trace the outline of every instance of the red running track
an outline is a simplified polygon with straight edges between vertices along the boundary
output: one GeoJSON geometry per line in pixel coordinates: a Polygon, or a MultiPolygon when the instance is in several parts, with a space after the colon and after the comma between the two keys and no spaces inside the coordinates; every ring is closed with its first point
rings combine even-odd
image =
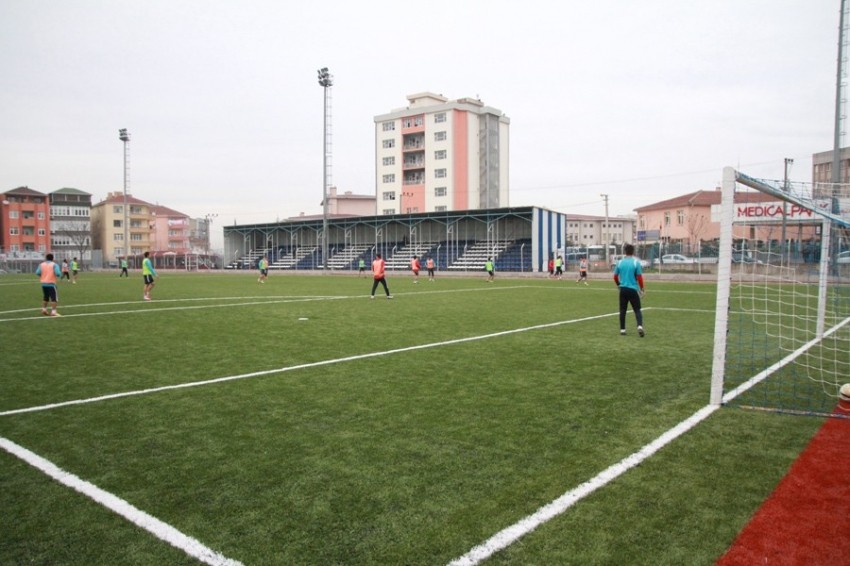
{"type": "Polygon", "coordinates": [[[720,566],[767,565],[771,566],[810,565],[850,565],[850,418],[829,418],[816,434],[774,491],[744,528],[725,555],[716,562],[720,566]]]}

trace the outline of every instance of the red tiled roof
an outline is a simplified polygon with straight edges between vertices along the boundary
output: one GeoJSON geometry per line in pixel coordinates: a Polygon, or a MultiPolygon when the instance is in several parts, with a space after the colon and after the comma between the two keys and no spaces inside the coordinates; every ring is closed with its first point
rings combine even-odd
{"type": "Polygon", "coordinates": [[[174,210],[164,206],[156,205],[152,207],[152,212],[158,216],[177,217],[184,217],[188,218],[188,215],[174,210]]]}
{"type": "MultiPolygon", "coordinates": [[[[701,190],[676,197],[663,201],[641,207],[635,209],[636,212],[646,212],[656,210],[665,210],[693,206],[709,206],[721,203],[721,191],[717,189],[713,190],[701,190]]],[[[737,191],[734,196],[734,202],[760,202],[773,201],[778,200],[774,197],[757,191],[737,191]]]]}
{"type": "Polygon", "coordinates": [[[10,190],[6,191],[2,194],[11,195],[39,196],[47,196],[46,194],[29,188],[30,187],[23,186],[10,190]]]}

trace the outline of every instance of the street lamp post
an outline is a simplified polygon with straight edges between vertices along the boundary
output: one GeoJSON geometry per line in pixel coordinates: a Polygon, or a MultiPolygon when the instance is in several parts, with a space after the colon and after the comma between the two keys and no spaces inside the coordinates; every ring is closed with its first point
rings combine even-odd
{"type": "Polygon", "coordinates": [[[609,253],[609,249],[608,247],[610,238],[609,215],[608,202],[609,194],[602,194],[600,195],[603,199],[605,204],[605,237],[604,241],[605,257],[606,265],[610,264],[609,253]]]}
{"type": "Polygon", "coordinates": [[[328,201],[329,165],[329,154],[330,150],[329,131],[329,106],[330,88],[333,84],[333,77],[326,66],[318,70],[318,84],[323,87],[324,99],[323,134],[323,230],[322,243],[323,271],[327,269],[328,257],[328,213],[329,205],[328,201]]]}
{"type": "Polygon", "coordinates": [[[219,215],[216,213],[209,213],[205,215],[205,222],[206,238],[205,238],[207,261],[208,262],[210,261],[211,239],[211,226],[213,222],[213,219],[219,215]]]}
{"type": "Polygon", "coordinates": [[[119,129],[119,139],[123,142],[124,150],[124,171],[123,194],[123,211],[124,217],[123,221],[124,231],[124,258],[128,259],[130,247],[128,224],[129,224],[128,203],[129,175],[129,147],[130,135],[127,129],[119,129]]]}

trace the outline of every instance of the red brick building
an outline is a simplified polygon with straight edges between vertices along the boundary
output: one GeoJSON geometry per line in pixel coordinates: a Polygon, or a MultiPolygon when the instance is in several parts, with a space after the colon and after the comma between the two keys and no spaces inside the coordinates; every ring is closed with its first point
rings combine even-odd
{"type": "Polygon", "coordinates": [[[0,194],[0,251],[10,257],[34,258],[42,256],[51,250],[50,229],[50,207],[48,195],[31,189],[27,187],[19,187],[0,194]]]}

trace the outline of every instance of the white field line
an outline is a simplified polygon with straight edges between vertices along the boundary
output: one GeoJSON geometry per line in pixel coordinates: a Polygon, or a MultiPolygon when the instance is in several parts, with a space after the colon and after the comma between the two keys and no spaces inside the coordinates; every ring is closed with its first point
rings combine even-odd
{"type": "Polygon", "coordinates": [[[540,508],[535,512],[499,532],[464,555],[451,561],[449,566],[471,566],[480,563],[555,517],[563,513],[579,501],[641,463],[715,412],[720,406],[708,405],[626,458],[604,470],[591,479],[568,491],[556,499],[540,508]]]}
{"type": "Polygon", "coordinates": [[[484,340],[525,332],[550,328],[616,316],[620,313],[616,312],[537,325],[482,335],[411,346],[389,350],[373,352],[273,369],[186,383],[105,395],[83,399],[74,400],[18,409],[9,410],[0,412],[0,417],[49,410],[69,406],[86,404],[109,400],[201,386],[288,372],[373,358],[420,350],[484,340]]]}
{"type": "MultiPolygon", "coordinates": [[[[605,470],[590,480],[565,493],[557,499],[540,508],[534,513],[497,533],[483,543],[475,547],[466,554],[450,562],[450,566],[471,566],[477,564],[503,549],[551,519],[563,513],[571,506],[650,457],[662,448],[713,414],[721,406],[717,405],[708,405],[677,425],[643,448],[605,470]]],[[[762,381],[771,374],[791,362],[822,340],[814,339],[723,396],[722,403],[727,403],[762,381]]],[[[827,337],[850,322],[850,317],[823,334],[827,337]]]]}
{"type": "MultiPolygon", "coordinates": [[[[174,299],[167,299],[155,300],[154,303],[159,304],[180,302],[178,303],[190,302],[213,301],[244,300],[256,300],[261,299],[272,300],[289,299],[293,300],[300,299],[311,299],[334,298],[334,296],[326,296],[318,295],[314,296],[304,295],[272,295],[270,296],[241,296],[219,297],[197,297],[174,299]]],[[[131,305],[150,304],[146,301],[136,300],[130,301],[121,301],[97,303],[65,304],[60,304],[60,308],[64,309],[74,309],[95,307],[131,305]]],[[[28,308],[0,311],[0,315],[30,312],[38,309],[30,306],[28,308]]]]}
{"type": "MultiPolygon", "coordinates": [[[[59,305],[59,309],[63,314],[61,318],[69,318],[122,315],[126,314],[151,313],[186,310],[195,310],[211,308],[223,308],[272,304],[295,303],[329,300],[360,299],[367,299],[368,295],[351,295],[329,296],[285,297],[274,300],[264,300],[232,303],[205,305],[148,308],[147,306],[169,302],[205,301],[243,299],[239,297],[222,298],[218,297],[157,300],[152,302],[142,301],[136,301],[109,303],[98,303],[78,305],[59,305]],[[69,314],[63,313],[69,308],[84,308],[92,306],[127,305],[126,304],[145,304],[146,308],[100,312],[69,314]]],[[[484,292],[502,290],[512,290],[524,288],[539,288],[534,286],[503,286],[496,287],[465,289],[439,290],[399,294],[409,296],[469,292],[484,292]]],[[[36,312],[36,316],[0,319],[0,323],[34,320],[56,320],[52,317],[46,317],[41,314],[39,308],[30,308],[8,311],[1,311],[0,315],[24,312],[36,312]]],[[[245,297],[252,299],[259,297],[245,297]]]]}
{"type": "Polygon", "coordinates": [[[207,564],[217,566],[241,566],[241,562],[230,559],[204,545],[196,539],[184,534],[166,523],[133,506],[128,502],[64,470],[42,457],[5,438],[0,437],[0,447],[62,484],[84,495],[141,528],[149,532],[159,539],[195,558],[207,564]]]}

